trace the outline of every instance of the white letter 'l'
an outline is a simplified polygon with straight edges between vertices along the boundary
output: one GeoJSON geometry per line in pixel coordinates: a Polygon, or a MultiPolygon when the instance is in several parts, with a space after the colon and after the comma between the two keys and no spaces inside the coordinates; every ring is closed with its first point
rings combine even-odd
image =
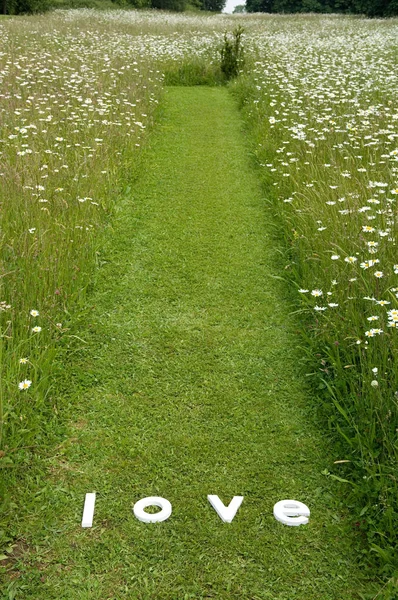
{"type": "Polygon", "coordinates": [[[218,495],[208,495],[207,497],[209,502],[222,520],[222,521],[226,522],[231,523],[235,516],[238,510],[242,503],[244,496],[234,496],[230,503],[227,507],[223,504],[218,495]]]}

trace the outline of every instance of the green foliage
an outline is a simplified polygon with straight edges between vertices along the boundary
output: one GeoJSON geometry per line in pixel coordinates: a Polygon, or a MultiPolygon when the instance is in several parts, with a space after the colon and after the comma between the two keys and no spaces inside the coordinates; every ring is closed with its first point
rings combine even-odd
{"type": "MultiPolygon", "coordinates": [[[[367,541],[371,550],[367,560],[378,565],[383,576],[392,576],[398,572],[396,519],[398,514],[397,449],[396,442],[397,422],[396,409],[398,384],[395,369],[391,368],[397,358],[391,342],[375,340],[369,348],[343,342],[350,339],[347,335],[348,324],[358,331],[364,325],[358,317],[366,311],[365,307],[358,298],[354,309],[343,318],[323,322],[309,314],[302,300],[297,306],[301,321],[300,333],[302,337],[303,369],[312,385],[313,395],[319,395],[314,408],[335,440],[336,458],[347,459],[331,468],[324,473],[347,488],[347,501],[355,518],[353,525],[367,541]],[[376,363],[389,384],[386,392],[372,386],[369,374],[376,363]]],[[[301,189],[296,184],[284,183],[283,191],[274,187],[277,176],[265,169],[264,184],[268,198],[284,233],[291,285],[311,289],[312,274],[321,264],[320,271],[325,275],[330,267],[319,258],[326,245],[325,235],[315,246],[314,236],[310,231],[309,216],[313,210],[318,216],[320,212],[317,196],[311,201],[308,191],[305,202],[305,216],[300,216],[303,205],[297,204],[294,213],[289,213],[288,204],[281,203],[281,199],[301,189]]],[[[281,130],[273,129],[266,117],[270,92],[273,100],[279,101],[271,84],[259,103],[255,80],[251,74],[237,79],[230,88],[237,98],[249,125],[254,151],[261,164],[278,160],[281,144],[286,139],[281,130]]],[[[397,597],[397,580],[390,579],[391,595],[385,590],[378,597],[391,600],[397,597]]],[[[310,181],[316,172],[314,159],[304,163],[309,166],[303,181],[310,181]]],[[[329,140],[317,146],[318,153],[325,152],[326,163],[333,143],[329,140]]],[[[333,243],[337,244],[338,222],[329,221],[334,232],[333,243]]],[[[300,145],[289,144],[289,151],[293,154],[300,145]]],[[[372,287],[367,295],[373,296],[372,287]]]]}
{"type": "Polygon", "coordinates": [[[241,14],[246,12],[246,7],[243,3],[242,5],[236,5],[233,11],[233,14],[241,14]]]}
{"type": "Polygon", "coordinates": [[[244,30],[240,25],[234,30],[232,39],[231,40],[225,32],[224,39],[224,44],[220,50],[221,58],[221,64],[215,64],[214,59],[210,54],[206,57],[194,57],[186,59],[174,64],[165,70],[165,77],[164,82],[166,85],[179,86],[194,86],[201,85],[214,86],[221,85],[232,79],[237,77],[244,64],[243,49],[241,43],[241,37],[244,30]]]}
{"type": "Polygon", "coordinates": [[[100,10],[105,10],[116,9],[121,7],[128,8],[149,8],[151,5],[151,0],[3,0],[2,12],[13,15],[24,14],[32,14],[43,13],[51,9],[70,9],[88,8],[100,10]]]}
{"type": "Polygon", "coordinates": [[[176,12],[183,12],[186,8],[187,3],[186,0],[151,0],[151,4],[153,8],[166,10],[176,12]]]}
{"type": "Polygon", "coordinates": [[[251,13],[261,12],[272,13],[306,13],[310,12],[329,13],[363,14],[369,17],[390,17],[398,15],[398,0],[246,0],[246,12],[251,13]]]}
{"type": "Polygon", "coordinates": [[[99,10],[110,10],[120,8],[121,6],[126,7],[126,3],[121,1],[115,2],[112,0],[50,0],[51,4],[51,8],[56,9],[72,9],[87,8],[99,10]]]}
{"type": "Polygon", "coordinates": [[[201,10],[203,10],[203,6],[201,0],[187,0],[186,6],[185,9],[187,12],[198,12],[201,10]]]}
{"type": "Polygon", "coordinates": [[[3,471],[14,483],[15,503],[6,507],[16,541],[22,536],[28,547],[21,561],[10,559],[5,585],[19,585],[17,596],[4,595],[4,600],[152,599],[163,600],[195,598],[329,600],[358,598],[357,588],[375,598],[374,582],[366,583],[367,570],[355,567],[362,546],[350,529],[333,480],[321,474],[330,461],[328,441],[312,420],[302,379],[298,379],[294,326],[277,280],[272,278],[283,269],[255,169],[249,162],[239,114],[225,89],[171,89],[162,105],[163,119],[145,151],[142,174],[119,200],[117,216],[102,237],[99,249],[102,263],[83,319],[74,320],[73,332],[88,343],[76,342],[76,353],[66,352],[63,368],[71,418],[63,438],[43,456],[41,473],[25,467],[31,478],[23,488],[10,467],[3,471]],[[277,523],[272,514],[272,504],[286,493],[304,500],[315,511],[309,526],[296,532],[277,523]],[[173,518],[152,528],[136,522],[129,505],[153,491],[173,501],[173,518]],[[224,527],[205,499],[210,486],[226,502],[239,490],[248,495],[232,526],[224,527]],[[84,495],[89,488],[99,490],[93,529],[84,531],[79,526],[84,495]],[[220,561],[208,549],[210,539],[216,540],[220,561]]]}
{"type": "Polygon", "coordinates": [[[176,86],[192,86],[203,85],[212,86],[224,84],[224,78],[218,65],[212,65],[209,61],[196,59],[175,64],[165,71],[165,77],[164,81],[165,85],[176,86]]]}
{"type": "Polygon", "coordinates": [[[243,50],[241,43],[241,40],[244,29],[239,25],[233,32],[233,39],[231,40],[225,32],[224,37],[224,43],[221,49],[221,70],[227,80],[231,80],[237,76],[244,63],[243,50]]]}
{"type": "Polygon", "coordinates": [[[225,5],[226,0],[150,0],[151,4],[153,8],[177,12],[182,12],[188,10],[192,11],[201,10],[213,12],[221,12],[225,5]]]}
{"type": "Polygon", "coordinates": [[[203,8],[203,10],[214,12],[221,12],[225,6],[226,2],[226,0],[202,0],[203,8]]]}
{"type": "Polygon", "coordinates": [[[271,1],[273,0],[246,0],[246,12],[250,13],[265,12],[267,13],[272,12],[271,5],[271,1]]]}
{"type": "Polygon", "coordinates": [[[49,0],[3,0],[2,12],[5,14],[11,14],[15,15],[22,14],[34,14],[43,13],[49,10],[51,7],[49,0]]]}

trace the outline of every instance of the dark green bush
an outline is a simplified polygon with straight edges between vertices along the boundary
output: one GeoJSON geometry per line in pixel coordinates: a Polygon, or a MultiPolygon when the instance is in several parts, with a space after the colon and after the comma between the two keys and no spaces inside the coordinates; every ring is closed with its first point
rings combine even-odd
{"type": "Polygon", "coordinates": [[[203,8],[203,10],[207,11],[216,12],[220,12],[224,9],[226,2],[226,0],[202,0],[203,8]]]}
{"type": "Polygon", "coordinates": [[[235,78],[238,74],[244,63],[243,50],[241,43],[241,39],[244,29],[239,25],[233,32],[233,39],[231,40],[225,32],[224,37],[224,44],[221,50],[221,70],[227,80],[235,78]]]}
{"type": "Polygon", "coordinates": [[[187,0],[152,0],[151,5],[154,8],[177,12],[183,12],[185,9],[187,4],[187,0]]]}
{"type": "Polygon", "coordinates": [[[3,14],[12,14],[16,15],[21,14],[32,14],[43,13],[49,10],[51,7],[49,0],[3,0],[2,10],[3,14]]]}

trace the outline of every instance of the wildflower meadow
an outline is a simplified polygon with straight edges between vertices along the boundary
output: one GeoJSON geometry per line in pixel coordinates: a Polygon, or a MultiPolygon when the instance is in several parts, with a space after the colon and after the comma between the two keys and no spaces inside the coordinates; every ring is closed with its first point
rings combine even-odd
{"type": "Polygon", "coordinates": [[[352,21],[333,17],[320,19],[314,18],[281,21],[281,30],[253,40],[257,54],[253,70],[248,78],[236,83],[236,91],[253,134],[255,151],[270,197],[270,205],[283,226],[288,254],[284,276],[296,289],[298,314],[302,323],[303,351],[306,376],[311,379],[331,431],[339,434],[342,442],[341,456],[331,472],[324,473],[343,482],[360,505],[357,526],[367,533],[373,551],[384,562],[395,564],[394,546],[398,491],[397,484],[398,385],[396,364],[397,342],[396,336],[398,287],[396,204],[398,196],[398,159],[396,45],[397,26],[395,21],[352,21]]]}
{"type": "Polygon", "coordinates": [[[85,345],[78,326],[89,310],[87,297],[103,262],[101,240],[117,218],[119,199],[145,168],[144,151],[161,116],[166,84],[193,83],[181,77],[193,72],[196,84],[225,85],[218,69],[224,37],[239,24],[243,29],[244,65],[227,87],[240,109],[252,154],[264,191],[265,205],[275,221],[277,233],[283,241],[284,269],[279,273],[299,325],[300,367],[314,394],[309,401],[335,449],[334,460],[324,472],[350,507],[353,526],[364,538],[369,558],[385,581],[394,581],[398,567],[396,554],[398,502],[397,459],[398,411],[398,374],[396,365],[398,316],[397,204],[398,200],[398,21],[334,15],[197,15],[115,10],[106,12],[82,9],[0,20],[0,368],[0,465],[7,527],[19,482],[29,469],[39,469],[46,448],[57,443],[64,412],[71,413],[67,393],[59,394],[59,382],[71,355],[85,345]]]}

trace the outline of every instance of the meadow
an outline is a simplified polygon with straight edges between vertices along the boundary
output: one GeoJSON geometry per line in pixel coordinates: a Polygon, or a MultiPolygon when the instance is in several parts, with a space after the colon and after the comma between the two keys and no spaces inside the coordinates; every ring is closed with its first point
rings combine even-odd
{"type": "Polygon", "coordinates": [[[59,443],[64,416],[71,413],[67,391],[59,395],[65,361],[86,342],[79,336],[79,323],[87,311],[86,295],[95,284],[96,271],[103,263],[100,240],[118,214],[118,201],[143,167],[142,152],[161,113],[165,85],[169,82],[219,84],[218,67],[222,37],[239,23],[244,27],[245,68],[228,87],[240,108],[269,207],[283,239],[285,268],[280,276],[291,296],[291,305],[300,322],[301,367],[313,389],[312,407],[336,448],[335,460],[324,476],[335,480],[354,515],[354,527],[366,537],[370,556],[389,585],[394,584],[398,566],[396,554],[397,485],[398,379],[396,366],[398,310],[398,271],[396,207],[398,196],[398,85],[397,20],[368,20],[357,17],[301,15],[189,16],[151,12],[71,10],[41,16],[10,18],[0,21],[0,170],[1,225],[0,324],[1,332],[0,465],[3,476],[3,527],[7,531],[26,469],[41,471],[47,447],[59,443]]]}

